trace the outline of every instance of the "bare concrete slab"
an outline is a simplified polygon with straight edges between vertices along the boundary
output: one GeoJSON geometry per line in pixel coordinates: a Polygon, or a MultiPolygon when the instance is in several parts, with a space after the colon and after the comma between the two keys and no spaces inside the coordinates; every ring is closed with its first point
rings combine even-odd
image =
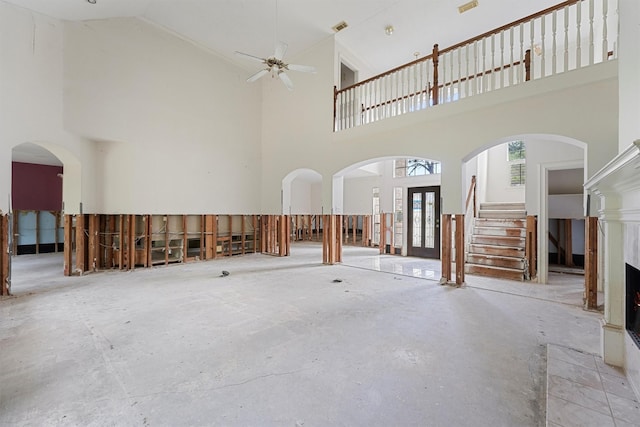
{"type": "Polygon", "coordinates": [[[580,307],[543,298],[538,290],[534,297],[474,287],[473,277],[467,277],[468,287],[440,286],[436,280],[342,265],[323,266],[318,245],[294,245],[291,258],[256,255],[127,272],[111,272],[64,278],[54,258],[23,258],[14,264],[14,297],[0,301],[0,425],[139,425],[162,426],[193,425],[249,426],[539,426],[545,424],[546,344],[553,343],[596,354],[599,344],[599,313],[584,312],[580,307]],[[222,270],[230,271],[229,277],[219,277],[222,270]]]}

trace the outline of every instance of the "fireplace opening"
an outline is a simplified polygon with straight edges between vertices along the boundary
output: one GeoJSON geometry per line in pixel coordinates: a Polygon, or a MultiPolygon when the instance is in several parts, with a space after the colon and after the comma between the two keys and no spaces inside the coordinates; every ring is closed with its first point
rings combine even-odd
{"type": "Polygon", "coordinates": [[[627,263],[626,265],[625,271],[626,293],[626,329],[638,347],[640,348],[640,270],[627,263]]]}

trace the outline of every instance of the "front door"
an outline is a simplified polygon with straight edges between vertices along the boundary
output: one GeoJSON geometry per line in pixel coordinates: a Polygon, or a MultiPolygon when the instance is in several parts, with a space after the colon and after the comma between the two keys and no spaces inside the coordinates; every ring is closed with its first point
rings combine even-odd
{"type": "Polygon", "coordinates": [[[440,259],[440,186],[432,186],[430,187],[424,187],[408,188],[408,249],[407,254],[411,256],[440,259]]]}

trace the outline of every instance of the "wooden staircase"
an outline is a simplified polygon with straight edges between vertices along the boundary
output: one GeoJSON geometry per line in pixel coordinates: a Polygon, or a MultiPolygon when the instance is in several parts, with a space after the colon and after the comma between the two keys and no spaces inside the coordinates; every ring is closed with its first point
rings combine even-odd
{"type": "Polygon", "coordinates": [[[482,203],[478,212],[478,216],[475,220],[466,255],[465,273],[521,281],[525,280],[527,265],[525,257],[526,233],[526,211],[523,203],[482,203]]]}

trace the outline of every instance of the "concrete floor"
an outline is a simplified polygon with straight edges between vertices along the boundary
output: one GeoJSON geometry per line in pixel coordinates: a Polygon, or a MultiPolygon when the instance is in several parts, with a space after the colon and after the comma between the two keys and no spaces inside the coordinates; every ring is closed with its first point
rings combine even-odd
{"type": "Polygon", "coordinates": [[[553,285],[524,284],[467,276],[467,287],[439,286],[439,263],[434,263],[432,278],[427,261],[378,255],[369,250],[346,247],[343,265],[323,266],[318,244],[295,244],[290,258],[255,255],[127,272],[108,272],[63,278],[60,255],[18,257],[14,263],[13,291],[16,296],[0,301],[0,425],[104,425],[337,426],[545,426],[547,344],[557,344],[587,353],[598,353],[600,314],[583,311],[575,280],[553,285]],[[388,272],[366,269],[375,259],[396,269],[388,272]],[[231,271],[229,277],[219,277],[221,270],[231,271]],[[414,268],[419,278],[406,273],[414,268]]]}

